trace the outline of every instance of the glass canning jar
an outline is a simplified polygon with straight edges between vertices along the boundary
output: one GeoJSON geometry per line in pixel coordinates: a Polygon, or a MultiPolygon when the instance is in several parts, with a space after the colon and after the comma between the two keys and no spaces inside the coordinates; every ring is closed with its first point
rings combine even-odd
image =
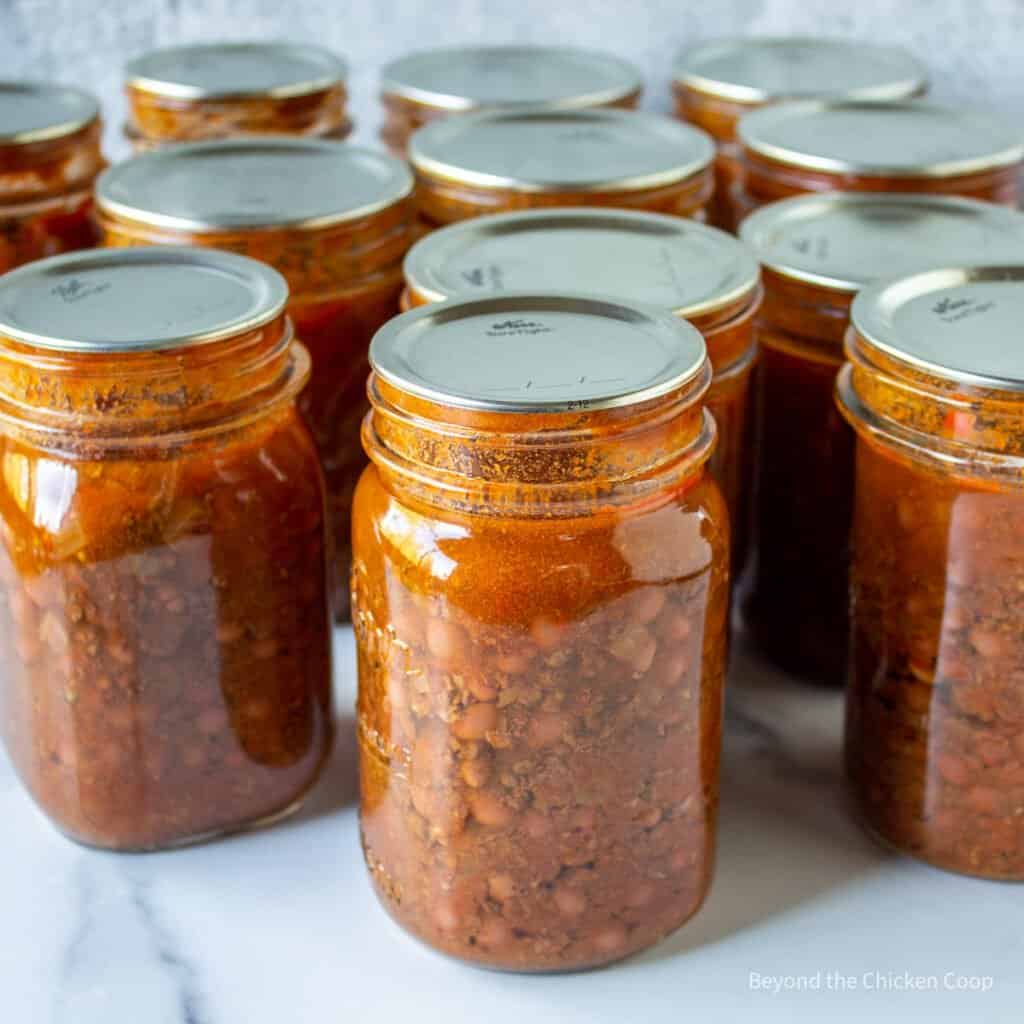
{"type": "Polygon", "coordinates": [[[399,311],[403,257],[414,236],[416,222],[411,176],[405,166],[387,155],[344,144],[304,139],[250,139],[191,144],[135,157],[106,171],[97,185],[98,215],[107,245],[196,244],[234,251],[265,261],[284,275],[290,287],[289,315],[312,360],[312,376],[298,403],[316,439],[327,482],[332,541],[335,546],[333,596],[337,615],[347,616],[351,498],[365,462],[359,439],[359,426],[366,409],[367,350],[374,331],[399,311]]]}
{"type": "Polygon", "coordinates": [[[114,253],[98,249],[36,262],[0,278],[0,729],[12,762],[37,804],[58,828],[78,841],[119,851],[169,847],[273,820],[297,806],[325,761],[331,738],[329,617],[327,613],[322,484],[311,439],[293,404],[308,372],[308,360],[284,315],[287,285],[274,271],[246,258],[201,250],[165,249],[114,253]]]}
{"type": "Polygon", "coordinates": [[[732,191],[734,224],[765,203],[803,193],[835,190],[940,194],[966,197],[1012,206],[1018,204],[1024,145],[1015,126],[989,114],[910,101],[897,103],[857,102],[807,102],[778,104],[746,115],[736,129],[742,150],[740,179],[732,191]]]}
{"type": "Polygon", "coordinates": [[[938,270],[873,286],[855,299],[847,348],[850,361],[839,378],[838,404],[857,433],[857,472],[852,585],[852,648],[846,724],[847,766],[857,806],[868,829],[890,845],[945,869],[996,879],[1024,881],[1024,360],[1016,343],[1024,316],[1024,265],[938,270]]]}
{"type": "Polygon", "coordinates": [[[675,63],[673,87],[676,116],[706,130],[717,143],[715,200],[709,205],[708,220],[717,226],[733,229],[730,194],[740,177],[740,152],[736,137],[737,122],[746,112],[781,101],[794,99],[899,101],[923,94],[928,86],[925,68],[906,49],[861,41],[818,37],[743,37],[702,42],[682,53],[675,63]]]}
{"type": "Polygon", "coordinates": [[[139,152],[163,144],[253,135],[291,135],[325,138],[344,138],[352,128],[347,113],[346,64],[339,56],[325,49],[304,44],[260,42],[229,42],[191,45],[153,50],[130,61],[125,68],[125,88],[129,112],[124,131],[139,152]]]}
{"type": "Polygon", "coordinates": [[[642,77],[637,67],[610,54],[577,48],[527,45],[480,46],[475,45],[417,51],[386,64],[381,74],[381,99],[385,113],[380,137],[396,156],[405,158],[409,137],[427,123],[456,114],[488,110],[531,107],[552,110],[587,109],[597,107],[635,108],[642,91],[642,77]]]}
{"type": "Polygon", "coordinates": [[[532,110],[472,114],[435,122],[415,133],[408,152],[416,178],[420,215],[433,227],[484,214],[540,207],[593,206],[627,208],[700,218],[713,189],[712,164],[714,148],[710,138],[700,130],[658,115],[619,110],[559,111],[532,110]]]}
{"type": "Polygon", "coordinates": [[[372,461],[359,486],[355,508],[354,620],[359,661],[358,710],[364,851],[382,903],[409,932],[442,951],[481,965],[527,971],[574,970],[618,959],[656,942],[696,913],[709,886],[714,857],[728,582],[727,514],[717,486],[704,471],[714,440],[714,423],[700,405],[711,374],[698,331],[669,315],[592,299],[512,294],[422,307],[392,321],[372,342],[371,412],[363,434],[372,461]]]}
{"type": "Polygon", "coordinates": [[[726,498],[732,531],[732,575],[739,574],[746,550],[750,510],[749,480],[752,474],[752,413],[750,397],[756,352],[753,322],[761,301],[759,266],[745,246],[729,235],[691,220],[629,211],[582,208],[516,213],[474,219],[430,233],[411,249],[405,260],[406,307],[493,292],[551,290],[573,294],[582,292],[659,307],[696,326],[705,339],[713,377],[703,402],[716,421],[717,441],[708,466],[726,498]]]}
{"type": "Polygon", "coordinates": [[[762,263],[766,294],[756,334],[759,347],[758,410],[753,551],[748,578],[743,582],[745,623],[760,647],[777,663],[803,676],[838,686],[845,680],[849,626],[849,535],[853,501],[854,435],[836,409],[832,398],[853,296],[873,280],[929,267],[951,257],[963,262],[1013,259],[1024,248],[1024,215],[992,204],[950,197],[857,193],[831,193],[799,197],[766,206],[741,225],[741,235],[762,263]]]}
{"type": "Polygon", "coordinates": [[[94,246],[98,237],[90,216],[93,181],[104,165],[101,149],[101,126],[98,104],[90,94],[61,85],[35,82],[0,82],[0,274],[35,259],[94,246]]]}

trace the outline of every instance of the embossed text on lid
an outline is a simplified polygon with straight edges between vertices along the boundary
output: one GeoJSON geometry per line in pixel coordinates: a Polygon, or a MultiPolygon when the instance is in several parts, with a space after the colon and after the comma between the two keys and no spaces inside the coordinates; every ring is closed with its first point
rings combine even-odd
{"type": "Polygon", "coordinates": [[[382,92],[436,108],[451,110],[537,106],[564,108],[595,106],[623,99],[640,90],[642,83],[638,70],[627,62],[606,53],[566,47],[523,46],[468,46],[420,51],[387,64],[382,73],[382,92]]]}
{"type": "Polygon", "coordinates": [[[126,65],[126,80],[130,87],[157,94],[188,99],[258,96],[282,98],[316,92],[342,83],[346,76],[346,63],[333,52],[311,45],[267,42],[207,43],[153,50],[134,59],[126,65]]]}
{"type": "Polygon", "coordinates": [[[109,353],[172,349],[212,341],[254,329],[282,314],[289,293],[281,275],[267,265],[240,255],[192,247],[155,246],[142,248],[89,250],[30,263],[0,277],[0,336],[50,349],[109,353]]]}
{"type": "Polygon", "coordinates": [[[293,226],[313,227],[360,218],[390,205],[411,193],[414,181],[405,164],[385,154],[346,144],[305,139],[275,138],[214,141],[177,146],[142,154],[106,170],[97,183],[98,207],[123,218],[188,230],[293,226]]]}
{"type": "Polygon", "coordinates": [[[693,379],[706,364],[704,340],[696,329],[668,313],[589,297],[518,293],[422,306],[387,323],[371,343],[370,360],[376,373],[402,390],[443,404],[501,412],[538,412],[631,405],[669,393],[693,379]]]}
{"type": "Polygon", "coordinates": [[[783,99],[820,99],[899,100],[918,94],[927,86],[927,76],[923,66],[904,48],[843,39],[806,37],[751,37],[716,40],[700,44],[682,53],[675,64],[675,81],[712,95],[742,103],[763,103],[783,99]]]}
{"type": "Polygon", "coordinates": [[[68,135],[80,130],[99,116],[97,99],[84,91],[57,84],[37,82],[0,81],[0,144],[40,142],[68,135]]]}
{"type": "Polygon", "coordinates": [[[910,273],[953,260],[965,264],[1004,263],[1024,256],[1024,214],[1000,205],[955,197],[918,194],[856,192],[833,192],[798,196],[764,206],[746,218],[740,226],[739,235],[765,267],[786,277],[842,292],[855,292],[877,279],[910,273]]]}
{"type": "Polygon", "coordinates": [[[405,263],[407,281],[429,302],[491,292],[555,290],[573,293],[586,291],[655,306],[688,317],[723,307],[754,291],[759,280],[759,267],[744,245],[726,233],[684,218],[620,210],[574,208],[520,212],[463,221],[428,234],[410,250],[405,263]]]}
{"type": "Polygon", "coordinates": [[[895,103],[835,102],[803,102],[783,103],[753,111],[741,118],[737,130],[740,141],[750,152],[789,166],[835,173],[849,173],[888,177],[947,177],[995,169],[1024,160],[1024,131],[993,115],[920,102],[895,103]]]}
{"type": "Polygon", "coordinates": [[[508,188],[523,191],[592,191],[652,188],[682,181],[706,168],[714,157],[714,146],[707,134],[685,123],[657,115],[619,110],[557,111],[535,110],[474,114],[437,121],[417,131],[410,141],[410,161],[419,173],[488,188],[508,188]]]}
{"type": "Polygon", "coordinates": [[[875,284],[858,295],[852,306],[852,324],[868,344],[919,369],[971,386],[1024,391],[1024,345],[1020,342],[1024,311],[1024,263],[1010,266],[963,267],[939,269],[875,284]]]}

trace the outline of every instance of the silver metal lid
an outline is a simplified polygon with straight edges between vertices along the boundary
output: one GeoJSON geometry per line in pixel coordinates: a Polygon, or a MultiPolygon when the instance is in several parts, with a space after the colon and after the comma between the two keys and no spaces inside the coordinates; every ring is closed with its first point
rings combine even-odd
{"type": "Polygon", "coordinates": [[[408,158],[418,172],[480,187],[533,192],[570,191],[631,191],[662,186],[685,180],[711,164],[715,147],[707,134],[687,124],[661,116],[622,110],[558,111],[533,110],[522,112],[496,112],[468,115],[436,121],[413,134],[408,158]]]}
{"type": "Polygon", "coordinates": [[[430,233],[412,248],[405,259],[405,277],[412,288],[430,302],[495,292],[552,290],[571,293],[586,291],[656,306],[687,318],[725,307],[757,289],[760,268],[744,245],[727,233],[683,218],[638,212],[582,208],[531,211],[470,219],[430,233]]]}
{"type": "Polygon", "coordinates": [[[618,407],[647,401],[682,387],[699,373],[707,360],[703,337],[691,325],[668,314],[591,297],[517,293],[419,307],[390,321],[373,338],[369,357],[375,373],[403,391],[443,404],[495,412],[551,412],[618,407]]]}
{"type": "Polygon", "coordinates": [[[319,47],[303,44],[264,42],[223,42],[166,48],[150,51],[128,62],[125,69],[126,84],[135,89],[164,96],[185,99],[200,99],[262,97],[281,99],[321,91],[343,83],[347,74],[347,65],[338,55],[319,47]]]}
{"type": "Polygon", "coordinates": [[[954,197],[913,194],[858,192],[834,192],[798,196],[764,206],[742,221],[738,234],[765,267],[785,277],[850,294],[878,279],[898,276],[949,262],[972,264],[1011,262],[1024,256],[1024,213],[991,203],[954,197]]]}
{"type": "Polygon", "coordinates": [[[681,54],[675,65],[675,81],[685,86],[737,103],[760,104],[786,99],[900,100],[918,94],[927,87],[927,74],[923,66],[906,49],[851,40],[807,37],[750,37],[717,40],[697,45],[681,54]]]}
{"type": "Polygon", "coordinates": [[[807,102],[778,104],[753,111],[740,119],[737,131],[741,143],[751,152],[786,165],[832,173],[849,173],[873,176],[942,178],[979,172],[1019,163],[1024,157],[1024,134],[1000,119],[987,114],[924,103],[807,102]]]}
{"type": "Polygon", "coordinates": [[[1024,263],[1010,266],[986,266],[937,269],[871,286],[859,294],[852,305],[852,324],[868,344],[913,367],[966,385],[1024,392],[1024,348],[1019,341],[1024,315],[1024,263]]]}
{"type": "Polygon", "coordinates": [[[468,46],[428,50],[411,54],[385,65],[380,86],[384,95],[397,97],[438,109],[458,111],[529,106],[564,109],[599,106],[619,101],[642,89],[640,70],[631,64],[607,53],[564,47],[524,46],[468,46]]]}
{"type": "Polygon", "coordinates": [[[282,314],[289,294],[282,276],[267,265],[240,255],[192,247],[155,246],[138,248],[89,250],[30,263],[0,277],[0,336],[48,349],[106,353],[176,349],[217,340],[257,328],[282,314]]]}
{"type": "Polygon", "coordinates": [[[16,81],[0,81],[0,145],[36,143],[59,138],[78,132],[99,117],[98,101],[90,94],[81,90],[51,83],[16,81]]]}
{"type": "Polygon", "coordinates": [[[169,147],[139,155],[106,170],[96,182],[97,207],[120,218],[186,231],[293,227],[314,228],[364,217],[394,204],[411,193],[414,181],[406,165],[386,154],[337,142],[282,137],[263,139],[220,140],[169,147]]]}

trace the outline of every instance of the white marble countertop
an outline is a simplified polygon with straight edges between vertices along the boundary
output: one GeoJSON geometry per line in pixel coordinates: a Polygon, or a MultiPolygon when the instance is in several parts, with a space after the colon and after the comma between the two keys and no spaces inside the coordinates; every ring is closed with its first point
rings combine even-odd
{"type": "MultiPolygon", "coordinates": [[[[60,837],[35,810],[0,756],[0,1023],[5,1024],[338,1024],[345,1022],[483,1022],[603,1022],[872,1021],[1016,1022],[1024,1021],[1024,887],[959,878],[886,854],[861,835],[843,806],[839,761],[840,695],[801,687],[740,656],[733,666],[724,768],[717,877],[706,907],[687,927],[651,951],[612,968],[583,974],[537,977],[491,973],[450,962],[405,936],[377,905],[366,880],[358,842],[350,711],[343,714],[341,739],[330,769],[302,814],[274,829],[166,854],[117,856],[85,850],[60,837]]],[[[339,706],[350,709],[353,695],[351,633],[338,632],[339,706]]]]}

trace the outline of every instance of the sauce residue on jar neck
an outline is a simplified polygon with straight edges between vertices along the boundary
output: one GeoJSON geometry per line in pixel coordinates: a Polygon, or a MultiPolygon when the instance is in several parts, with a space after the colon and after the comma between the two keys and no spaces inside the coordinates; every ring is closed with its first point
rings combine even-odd
{"type": "Polygon", "coordinates": [[[574,515],[600,507],[652,501],[698,480],[715,444],[715,426],[700,404],[712,376],[700,335],[684,322],[590,299],[506,295],[421,307],[395,320],[373,341],[369,393],[373,410],[364,423],[364,447],[385,477],[399,489],[427,503],[483,513],[534,516],[574,515]],[[503,355],[515,365],[501,376],[506,385],[517,379],[526,383],[501,387],[499,399],[487,382],[493,375],[483,352],[487,342],[511,347],[503,355]],[[602,328],[608,331],[592,361],[581,359],[589,333],[602,328]],[[415,348],[435,330],[435,339],[454,321],[464,332],[452,342],[437,341],[415,348]],[[423,381],[454,381],[448,394],[432,386],[424,391],[423,381]],[[550,341],[521,340],[524,335],[555,334],[550,341]],[[643,368],[635,381],[631,376],[630,357],[643,368]],[[613,317],[635,316],[627,328],[613,317]],[[427,371],[408,370],[422,358],[427,371]],[[401,334],[418,335],[405,344],[401,334]],[[474,364],[454,370],[458,361],[474,364]]]}

